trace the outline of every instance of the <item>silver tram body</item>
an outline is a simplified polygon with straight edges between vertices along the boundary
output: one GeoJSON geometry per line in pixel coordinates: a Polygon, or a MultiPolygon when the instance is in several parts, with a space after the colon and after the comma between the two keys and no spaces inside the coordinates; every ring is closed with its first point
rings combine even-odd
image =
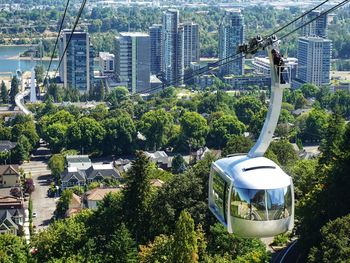
{"type": "Polygon", "coordinates": [[[213,163],[211,173],[209,184],[209,208],[216,217],[227,229],[229,233],[233,233],[245,237],[268,237],[280,234],[292,229],[294,224],[294,195],[292,179],[276,164],[272,161],[264,157],[250,158],[244,155],[240,155],[221,159],[213,163]]]}

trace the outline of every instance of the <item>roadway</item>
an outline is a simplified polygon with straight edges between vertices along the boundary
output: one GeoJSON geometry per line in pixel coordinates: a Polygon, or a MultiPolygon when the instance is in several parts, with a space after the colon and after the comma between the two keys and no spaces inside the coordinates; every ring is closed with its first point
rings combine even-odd
{"type": "Polygon", "coordinates": [[[271,261],[271,263],[295,263],[299,262],[300,258],[300,255],[297,249],[297,240],[292,241],[287,247],[277,252],[276,253],[272,258],[271,261]]]}
{"type": "Polygon", "coordinates": [[[50,198],[47,196],[47,192],[50,186],[48,179],[52,179],[51,172],[47,166],[47,160],[50,153],[48,149],[42,145],[34,153],[29,162],[21,165],[28,177],[29,173],[31,173],[35,185],[35,190],[31,196],[33,203],[33,212],[37,212],[37,216],[33,220],[33,225],[35,225],[37,230],[47,227],[50,222],[54,212],[56,208],[56,198],[50,198]]]}

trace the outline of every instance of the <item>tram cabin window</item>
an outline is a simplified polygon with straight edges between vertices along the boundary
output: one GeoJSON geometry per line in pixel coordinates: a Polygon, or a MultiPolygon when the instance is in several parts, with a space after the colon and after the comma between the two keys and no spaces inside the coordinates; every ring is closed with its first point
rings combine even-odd
{"type": "Polygon", "coordinates": [[[260,221],[277,220],[285,218],[291,216],[292,203],[291,188],[290,186],[282,188],[276,189],[262,190],[234,188],[232,192],[231,205],[231,216],[244,219],[260,221]]]}
{"type": "Polygon", "coordinates": [[[213,180],[212,185],[213,183],[213,193],[212,193],[214,204],[215,202],[215,208],[217,213],[221,218],[223,221],[227,222],[226,214],[227,212],[227,201],[229,190],[229,184],[222,178],[218,172],[214,170],[213,173],[213,177],[212,175],[213,180]]]}

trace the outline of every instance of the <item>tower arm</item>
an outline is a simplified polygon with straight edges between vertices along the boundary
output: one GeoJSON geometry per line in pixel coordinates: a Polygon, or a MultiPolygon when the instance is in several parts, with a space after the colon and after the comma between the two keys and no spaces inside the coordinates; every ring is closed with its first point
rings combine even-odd
{"type": "Polygon", "coordinates": [[[262,130],[258,139],[254,146],[251,149],[248,154],[249,157],[260,157],[264,155],[270,144],[275,130],[278,122],[281,109],[283,94],[283,88],[290,88],[290,81],[287,79],[288,83],[282,84],[280,82],[281,77],[277,73],[277,68],[274,64],[272,52],[271,52],[273,48],[271,44],[267,49],[270,63],[271,85],[271,92],[270,103],[268,111],[262,130]]]}

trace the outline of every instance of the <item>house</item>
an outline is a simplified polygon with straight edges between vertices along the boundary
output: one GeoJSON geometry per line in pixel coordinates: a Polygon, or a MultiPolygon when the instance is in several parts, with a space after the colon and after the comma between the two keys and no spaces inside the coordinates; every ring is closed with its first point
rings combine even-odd
{"type": "Polygon", "coordinates": [[[149,152],[145,152],[145,155],[150,158],[151,161],[155,163],[161,168],[166,169],[171,168],[171,162],[168,156],[165,151],[158,151],[151,153],[149,152]]]}
{"type": "Polygon", "coordinates": [[[0,187],[9,187],[18,186],[20,183],[20,175],[18,171],[18,165],[0,165],[0,187]]]}
{"type": "Polygon", "coordinates": [[[68,188],[76,186],[85,186],[86,182],[85,178],[86,176],[85,171],[83,170],[79,170],[78,168],[74,167],[67,167],[63,173],[61,175],[61,183],[62,189],[68,188]]]}
{"type": "Polygon", "coordinates": [[[105,179],[120,179],[121,177],[118,171],[114,168],[112,164],[102,164],[100,165],[93,165],[88,169],[86,171],[86,179],[87,183],[102,181],[105,179]]]}
{"type": "Polygon", "coordinates": [[[196,162],[203,159],[207,153],[210,153],[210,151],[208,147],[202,147],[196,151],[193,157],[194,157],[195,162],[196,162]]]}
{"type": "Polygon", "coordinates": [[[81,170],[76,167],[67,167],[61,175],[61,186],[62,190],[76,186],[84,186],[89,183],[94,182],[102,181],[106,179],[120,179],[121,177],[119,172],[114,168],[112,164],[103,164],[99,165],[92,165],[86,170],[81,170]]]}
{"type": "Polygon", "coordinates": [[[17,144],[16,142],[12,142],[7,140],[2,140],[4,141],[0,141],[0,152],[8,152],[14,148],[15,148],[17,144]]]}
{"type": "Polygon", "coordinates": [[[66,158],[67,167],[74,167],[80,170],[86,170],[91,167],[92,164],[90,159],[88,155],[67,155],[66,158]]]}
{"type": "Polygon", "coordinates": [[[82,205],[81,198],[77,195],[73,193],[70,201],[68,210],[66,212],[65,217],[70,217],[75,214],[79,213],[82,209],[82,205]]]}
{"type": "Polygon", "coordinates": [[[25,217],[22,199],[10,196],[6,196],[0,195],[0,234],[9,234],[18,235],[21,230],[23,226],[25,217]]]}
{"type": "Polygon", "coordinates": [[[116,188],[95,188],[87,192],[86,193],[84,196],[84,205],[86,208],[93,209],[97,209],[98,205],[98,202],[101,202],[105,196],[109,193],[114,193],[118,192],[123,188],[118,187],[116,188]]]}

